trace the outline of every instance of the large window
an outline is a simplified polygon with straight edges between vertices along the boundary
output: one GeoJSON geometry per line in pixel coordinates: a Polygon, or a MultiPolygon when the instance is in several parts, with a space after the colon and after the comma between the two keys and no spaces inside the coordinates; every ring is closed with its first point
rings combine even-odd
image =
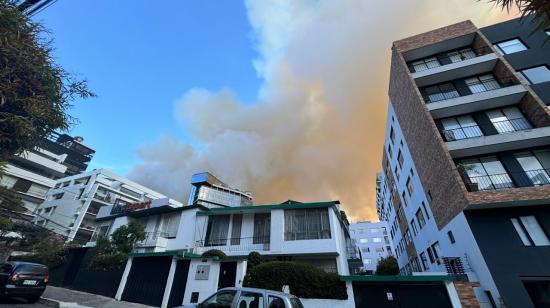
{"type": "Polygon", "coordinates": [[[492,74],[488,74],[465,79],[465,82],[469,89],[473,93],[479,93],[494,90],[500,88],[500,84],[497,82],[492,74]]]}
{"type": "Polygon", "coordinates": [[[230,217],[229,215],[213,215],[209,216],[207,230],[205,246],[219,246],[226,245],[228,234],[229,225],[230,217]]]}
{"type": "Polygon", "coordinates": [[[506,108],[498,109],[487,111],[486,113],[495,129],[497,130],[499,134],[509,132],[531,129],[532,127],[528,120],[524,116],[520,110],[516,107],[510,107],[506,108]]]}
{"type": "Polygon", "coordinates": [[[523,216],[511,218],[511,221],[518,235],[525,246],[550,246],[550,241],[545,231],[543,230],[535,216],[523,216]]]}
{"type": "Polygon", "coordinates": [[[424,215],[421,209],[419,208],[416,213],[415,215],[417,219],[420,228],[421,230],[426,223],[424,216],[424,215]]]}
{"type": "Polygon", "coordinates": [[[431,103],[444,100],[455,98],[460,96],[459,92],[456,89],[452,83],[446,83],[440,85],[432,86],[421,89],[426,103],[431,103]]]}
{"type": "Polygon", "coordinates": [[[497,48],[504,54],[509,54],[522,51],[527,50],[527,48],[518,38],[506,41],[497,44],[497,48]]]}
{"type": "Polygon", "coordinates": [[[530,83],[535,84],[550,81],[550,69],[546,66],[537,66],[539,67],[535,67],[528,69],[522,70],[521,73],[527,78],[530,83]]]}
{"type": "Polygon", "coordinates": [[[441,123],[443,127],[443,133],[446,141],[452,141],[483,136],[483,134],[476,122],[471,115],[462,116],[442,119],[441,123]]]}
{"type": "Polygon", "coordinates": [[[550,150],[541,150],[539,151],[530,151],[522,152],[514,154],[519,163],[529,179],[532,185],[545,185],[550,184],[550,177],[548,173],[548,169],[543,166],[543,163],[546,167],[550,162],[550,150]]]}
{"type": "Polygon", "coordinates": [[[299,209],[285,210],[285,241],[299,240],[326,239],[331,238],[331,234],[328,210],[327,208],[311,208],[309,209],[299,209]]]}
{"type": "Polygon", "coordinates": [[[254,214],[254,235],[253,242],[254,244],[269,243],[270,241],[270,213],[264,213],[260,214],[254,214]]]}
{"type": "Polygon", "coordinates": [[[427,58],[420,60],[414,61],[410,63],[410,66],[413,71],[414,72],[418,72],[422,71],[441,66],[439,62],[436,57],[429,57],[431,58],[427,58]]]}
{"type": "Polygon", "coordinates": [[[514,186],[510,177],[497,157],[493,156],[486,157],[466,160],[465,160],[460,164],[459,168],[466,173],[471,183],[477,187],[474,190],[489,190],[507,188],[511,188],[514,186]]]}

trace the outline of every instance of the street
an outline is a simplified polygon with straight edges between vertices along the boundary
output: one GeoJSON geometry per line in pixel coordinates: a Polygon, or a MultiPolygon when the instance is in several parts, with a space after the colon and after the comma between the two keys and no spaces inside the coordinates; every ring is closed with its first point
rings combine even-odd
{"type": "Polygon", "coordinates": [[[27,307],[39,308],[52,307],[41,302],[40,301],[36,303],[32,304],[27,303],[24,299],[1,299],[0,302],[0,307],[8,307],[12,308],[27,307]]]}

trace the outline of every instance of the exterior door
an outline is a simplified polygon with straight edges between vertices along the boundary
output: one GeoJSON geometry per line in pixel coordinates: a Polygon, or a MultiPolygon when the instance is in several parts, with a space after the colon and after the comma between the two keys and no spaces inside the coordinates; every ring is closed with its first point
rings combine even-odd
{"type": "Polygon", "coordinates": [[[220,265],[220,270],[218,284],[218,289],[221,289],[227,287],[233,287],[235,286],[236,274],[237,262],[221,262],[220,265]]]}

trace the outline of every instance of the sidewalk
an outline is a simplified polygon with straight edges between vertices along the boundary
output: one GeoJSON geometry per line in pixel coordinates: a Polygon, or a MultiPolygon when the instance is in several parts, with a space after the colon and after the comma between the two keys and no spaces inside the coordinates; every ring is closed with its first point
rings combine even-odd
{"type": "Polygon", "coordinates": [[[43,294],[42,298],[48,301],[59,304],[59,308],[81,308],[90,307],[113,308],[122,308],[126,307],[135,308],[149,308],[151,306],[121,301],[116,301],[115,299],[103,296],[52,286],[48,286],[43,294]]]}

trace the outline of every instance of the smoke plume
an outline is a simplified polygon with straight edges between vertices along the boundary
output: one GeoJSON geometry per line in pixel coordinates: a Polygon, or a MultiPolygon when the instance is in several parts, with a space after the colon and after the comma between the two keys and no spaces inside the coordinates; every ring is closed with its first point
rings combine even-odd
{"type": "Polygon", "coordinates": [[[381,155],[384,135],[391,42],[405,37],[468,19],[482,27],[511,17],[495,8],[475,0],[331,1],[258,0],[245,2],[253,31],[253,41],[259,53],[253,64],[263,83],[253,104],[241,103],[231,89],[209,90],[194,88],[185,93],[175,106],[175,119],[181,123],[189,143],[180,141],[174,136],[162,136],[155,142],[137,150],[142,162],[134,167],[129,177],[181,201],[187,200],[190,176],[195,172],[210,171],[231,186],[252,191],[257,204],[275,203],[290,199],[302,201],[340,200],[351,219],[376,219],[375,202],[375,175],[381,168],[381,155]]]}

